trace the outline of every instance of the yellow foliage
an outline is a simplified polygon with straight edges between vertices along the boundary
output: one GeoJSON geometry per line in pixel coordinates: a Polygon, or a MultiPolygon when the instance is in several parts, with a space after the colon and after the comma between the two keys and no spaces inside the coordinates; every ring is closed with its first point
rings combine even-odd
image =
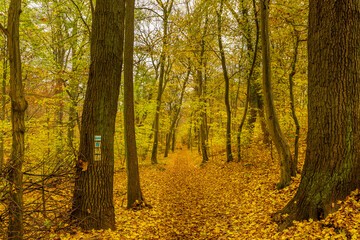
{"type": "Polygon", "coordinates": [[[321,221],[310,221],[295,222],[294,226],[281,232],[277,232],[277,224],[271,220],[271,214],[281,209],[294,195],[300,180],[300,176],[296,177],[290,186],[281,190],[275,189],[279,171],[276,160],[272,160],[267,151],[259,148],[255,150],[258,157],[244,160],[244,162],[226,164],[224,160],[212,160],[200,168],[201,158],[193,152],[183,150],[171,156],[162,163],[165,169],[161,171],[157,166],[140,166],[143,193],[153,208],[145,208],[141,210],[127,210],[125,204],[126,196],[118,193],[126,192],[126,174],[124,170],[117,173],[115,180],[116,232],[111,230],[82,232],[78,229],[71,235],[64,233],[59,239],[359,239],[360,214],[359,210],[359,191],[354,191],[351,196],[341,203],[341,208],[337,213],[331,214],[325,219],[321,221]]]}

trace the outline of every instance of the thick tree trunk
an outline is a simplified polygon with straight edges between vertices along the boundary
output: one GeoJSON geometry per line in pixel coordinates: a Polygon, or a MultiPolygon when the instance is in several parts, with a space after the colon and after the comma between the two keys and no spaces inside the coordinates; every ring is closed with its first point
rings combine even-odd
{"type": "Polygon", "coordinates": [[[76,166],[75,185],[72,210],[72,219],[76,220],[78,224],[85,229],[115,229],[115,219],[113,199],[114,152],[114,143],[115,121],[117,109],[122,68],[124,31],[124,13],[125,5],[124,1],[112,0],[97,0],[95,9],[91,35],[91,61],[89,77],[83,110],[81,126],[79,154],[76,166]]]}
{"type": "Polygon", "coordinates": [[[24,89],[22,80],[21,63],[19,36],[19,21],[21,10],[21,0],[12,0],[10,3],[8,21],[8,45],[10,64],[10,87],[11,109],[12,133],[12,148],[9,166],[8,176],[7,176],[9,184],[9,216],[8,239],[23,239],[23,178],[22,167],[24,159],[24,152],[25,122],[24,118],[27,107],[27,103],[24,96],[24,89]]]}
{"type": "Polygon", "coordinates": [[[262,52],[263,60],[262,58],[263,68],[263,81],[264,103],[266,118],[267,125],[271,135],[276,147],[279,154],[279,160],[281,173],[280,180],[278,187],[280,189],[290,184],[291,176],[296,176],[296,166],[292,160],[289,146],[282,132],[276,115],[275,108],[273,101],[273,96],[271,84],[271,64],[270,53],[269,30],[268,18],[269,14],[268,10],[269,8],[269,0],[261,0],[261,30],[262,48],[262,52]]]}
{"type": "Polygon", "coordinates": [[[222,37],[222,25],[221,27],[222,22],[223,2],[223,0],[221,0],[220,9],[218,16],[217,22],[218,24],[218,42],[221,59],[221,64],[222,66],[225,83],[225,103],[227,116],[226,133],[226,144],[227,162],[231,162],[233,161],[233,157],[231,147],[231,112],[229,98],[229,90],[230,80],[228,74],[226,63],[225,53],[223,48],[222,37]]]}
{"type": "Polygon", "coordinates": [[[310,0],[308,47],[308,84],[309,94],[308,108],[309,112],[308,119],[309,126],[308,131],[306,156],[300,185],[296,194],[281,213],[288,213],[287,217],[280,227],[282,229],[292,224],[292,220],[299,220],[311,218],[318,221],[339,208],[337,201],[345,198],[353,190],[360,188],[360,114],[359,110],[360,98],[360,71],[359,67],[360,61],[360,2],[356,0],[342,1],[333,0],[324,2],[320,0],[310,0]]]}
{"type": "Polygon", "coordinates": [[[134,37],[134,16],[135,0],[126,0],[125,29],[124,72],[124,111],[125,143],[127,166],[127,176],[128,180],[127,189],[127,208],[141,206],[144,201],[140,186],[140,182],[137,151],[135,133],[135,121],[134,107],[133,72],[133,59],[134,37]]]}

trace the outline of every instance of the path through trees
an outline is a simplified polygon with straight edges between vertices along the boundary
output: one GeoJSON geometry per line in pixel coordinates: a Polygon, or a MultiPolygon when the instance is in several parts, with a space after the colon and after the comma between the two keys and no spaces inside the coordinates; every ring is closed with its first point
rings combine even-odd
{"type": "Polygon", "coordinates": [[[199,166],[203,158],[194,151],[181,150],[164,160],[160,160],[158,165],[140,165],[141,184],[144,195],[149,197],[152,209],[145,208],[140,211],[134,210],[125,210],[126,206],[126,173],[123,169],[115,175],[115,191],[114,195],[116,214],[116,222],[117,230],[99,233],[102,238],[125,239],[209,239],[210,235],[212,239],[271,239],[276,233],[277,225],[271,221],[270,215],[286,203],[295,191],[295,184],[283,190],[276,190],[276,184],[278,169],[277,161],[270,158],[270,154],[264,154],[259,148],[244,160],[244,164],[230,163],[226,164],[220,156],[213,158],[203,166],[199,166]]]}

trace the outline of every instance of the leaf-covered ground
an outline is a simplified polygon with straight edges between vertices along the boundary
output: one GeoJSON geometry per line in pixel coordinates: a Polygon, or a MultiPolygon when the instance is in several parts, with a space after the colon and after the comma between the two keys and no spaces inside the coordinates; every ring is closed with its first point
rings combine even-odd
{"type": "Polygon", "coordinates": [[[143,193],[152,207],[139,210],[126,210],[126,174],[124,170],[117,172],[115,186],[116,222],[117,230],[83,232],[75,228],[71,232],[55,233],[51,235],[63,239],[356,239],[360,238],[358,231],[360,230],[359,194],[355,192],[345,202],[339,212],[319,222],[308,221],[297,223],[291,228],[281,233],[277,232],[277,226],[271,219],[271,214],[282,208],[295,192],[299,182],[299,176],[292,185],[280,191],[276,190],[275,184],[278,178],[278,169],[276,159],[272,160],[269,154],[258,148],[241,163],[225,163],[222,157],[214,158],[204,166],[200,166],[201,160],[195,152],[184,150],[174,154],[157,166],[142,166],[140,170],[143,193]]]}

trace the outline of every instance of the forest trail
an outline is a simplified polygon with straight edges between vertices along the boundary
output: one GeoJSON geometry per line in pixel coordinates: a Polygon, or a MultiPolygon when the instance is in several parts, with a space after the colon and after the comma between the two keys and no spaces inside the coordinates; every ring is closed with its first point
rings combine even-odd
{"type": "Polygon", "coordinates": [[[349,231],[357,231],[360,218],[358,211],[358,195],[348,198],[346,207],[342,208],[339,213],[319,222],[299,222],[293,227],[282,232],[277,232],[277,226],[271,219],[271,214],[282,208],[293,196],[299,183],[299,176],[294,180],[293,184],[281,190],[275,189],[279,171],[276,160],[271,158],[268,150],[259,146],[247,151],[241,163],[225,163],[225,156],[220,154],[211,158],[204,166],[200,166],[201,160],[196,151],[181,150],[160,161],[158,165],[151,165],[144,161],[140,161],[140,173],[142,190],[147,202],[151,204],[152,208],[126,210],[126,172],[123,168],[115,172],[114,196],[116,215],[116,230],[84,231],[77,229],[60,233],[54,233],[56,237],[50,239],[134,239],[138,240],[157,239],[167,240],[208,239],[238,239],[242,240],[257,239],[348,239],[349,231]],[[353,217],[349,218],[350,211],[353,217]],[[343,219],[348,219],[345,223],[343,219]]]}
{"type": "Polygon", "coordinates": [[[140,167],[141,179],[144,196],[153,207],[152,209],[144,209],[137,211],[124,211],[121,207],[117,212],[117,222],[118,230],[113,234],[124,239],[267,239],[273,239],[276,232],[277,225],[271,221],[270,214],[279,209],[284,205],[291,195],[287,191],[285,198],[281,191],[274,190],[278,172],[275,160],[271,160],[269,156],[259,156],[255,158],[251,156],[242,163],[225,163],[222,159],[226,159],[221,155],[219,159],[213,158],[204,166],[200,166],[201,160],[196,151],[182,150],[165,159],[157,166],[140,167]]]}

